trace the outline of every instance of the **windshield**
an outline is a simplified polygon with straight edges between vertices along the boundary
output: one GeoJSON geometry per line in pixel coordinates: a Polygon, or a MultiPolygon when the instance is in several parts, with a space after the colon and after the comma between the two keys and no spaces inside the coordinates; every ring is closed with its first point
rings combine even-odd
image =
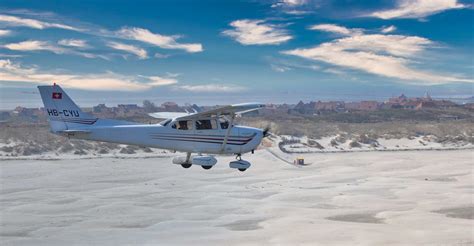
{"type": "Polygon", "coordinates": [[[173,119],[169,119],[165,120],[158,123],[163,126],[167,126],[172,120],[173,119]]]}

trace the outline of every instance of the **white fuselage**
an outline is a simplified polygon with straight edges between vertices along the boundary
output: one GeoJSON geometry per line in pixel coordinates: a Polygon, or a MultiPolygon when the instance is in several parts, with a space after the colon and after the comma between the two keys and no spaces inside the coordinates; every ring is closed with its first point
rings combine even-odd
{"type": "Polygon", "coordinates": [[[133,124],[115,125],[111,126],[106,124],[102,125],[100,118],[94,125],[88,128],[89,134],[71,134],[70,137],[83,139],[134,145],[171,150],[182,152],[217,154],[239,154],[249,152],[257,148],[263,137],[263,133],[261,129],[242,126],[233,126],[230,130],[221,128],[220,124],[216,129],[211,129],[199,130],[194,127],[185,130],[181,129],[176,129],[172,127],[174,120],[165,126],[158,124],[154,125],[140,124],[133,124]],[[226,142],[225,140],[227,133],[229,133],[226,142]]]}

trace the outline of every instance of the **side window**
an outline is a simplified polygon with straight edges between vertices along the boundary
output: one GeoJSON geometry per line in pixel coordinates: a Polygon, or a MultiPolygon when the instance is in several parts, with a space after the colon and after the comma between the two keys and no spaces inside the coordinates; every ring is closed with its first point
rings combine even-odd
{"type": "Polygon", "coordinates": [[[228,129],[229,125],[229,122],[226,120],[222,118],[219,118],[219,122],[221,129],[228,129]]]}
{"type": "Polygon", "coordinates": [[[179,130],[191,130],[192,128],[192,121],[178,121],[178,122],[172,125],[172,128],[176,129],[177,128],[179,130]]]}
{"type": "Polygon", "coordinates": [[[206,130],[217,129],[217,124],[215,120],[197,120],[196,123],[196,129],[199,130],[206,130]]]}

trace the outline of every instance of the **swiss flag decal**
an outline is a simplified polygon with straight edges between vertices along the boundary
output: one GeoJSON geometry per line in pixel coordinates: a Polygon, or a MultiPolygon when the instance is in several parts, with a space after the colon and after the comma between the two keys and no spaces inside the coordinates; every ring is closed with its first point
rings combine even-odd
{"type": "Polygon", "coordinates": [[[62,99],[62,93],[58,92],[53,92],[52,95],[52,99],[62,99]]]}

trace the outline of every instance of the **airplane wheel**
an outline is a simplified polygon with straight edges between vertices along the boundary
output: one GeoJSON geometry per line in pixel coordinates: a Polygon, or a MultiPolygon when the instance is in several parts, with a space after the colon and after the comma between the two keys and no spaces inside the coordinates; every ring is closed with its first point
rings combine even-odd
{"type": "Polygon", "coordinates": [[[202,166],[202,168],[207,170],[212,168],[212,166],[202,166]]]}
{"type": "Polygon", "coordinates": [[[191,164],[182,164],[180,165],[184,168],[189,168],[193,165],[191,164]]]}
{"type": "Polygon", "coordinates": [[[239,171],[243,172],[247,170],[246,168],[238,168],[239,171]]]}

